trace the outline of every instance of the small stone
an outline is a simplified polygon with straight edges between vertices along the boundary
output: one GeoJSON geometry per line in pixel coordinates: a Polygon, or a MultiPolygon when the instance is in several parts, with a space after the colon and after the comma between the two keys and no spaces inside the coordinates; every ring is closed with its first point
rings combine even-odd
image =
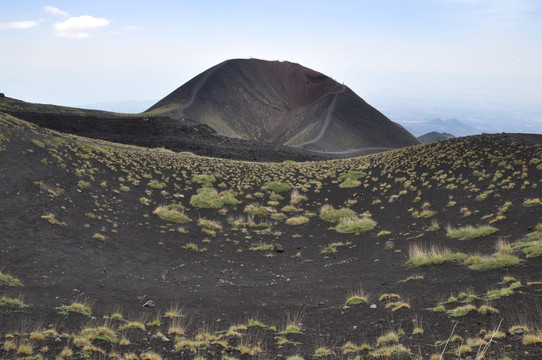
{"type": "Polygon", "coordinates": [[[57,337],[53,340],[56,342],[62,342],[62,339],[59,337],[57,337]]]}
{"type": "Polygon", "coordinates": [[[165,336],[162,336],[161,339],[161,341],[166,342],[170,342],[170,339],[165,336]]]}
{"type": "Polygon", "coordinates": [[[280,253],[284,252],[284,246],[281,244],[275,243],[273,246],[274,251],[280,253]]]}
{"type": "Polygon", "coordinates": [[[143,304],[143,307],[151,307],[151,308],[155,307],[155,302],[153,300],[149,300],[143,304]]]}
{"type": "Polygon", "coordinates": [[[376,309],[377,307],[377,305],[375,304],[371,304],[370,307],[372,309],[376,309]]]}

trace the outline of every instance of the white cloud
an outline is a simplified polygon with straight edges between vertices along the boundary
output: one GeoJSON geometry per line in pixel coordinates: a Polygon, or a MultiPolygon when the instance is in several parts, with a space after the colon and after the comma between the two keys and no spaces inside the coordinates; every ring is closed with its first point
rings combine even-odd
{"type": "Polygon", "coordinates": [[[28,29],[34,27],[38,25],[38,21],[14,21],[16,22],[0,23],[0,29],[10,29],[21,30],[28,29]]]}
{"type": "Polygon", "coordinates": [[[76,17],[71,17],[64,21],[54,24],[53,27],[55,31],[55,36],[59,37],[74,38],[84,38],[92,36],[96,31],[105,26],[109,25],[110,21],[106,19],[102,18],[96,18],[92,16],[86,15],[76,17]]]}
{"type": "Polygon", "coordinates": [[[58,8],[51,6],[45,6],[45,11],[53,15],[62,16],[68,16],[70,15],[66,12],[58,8]]]}

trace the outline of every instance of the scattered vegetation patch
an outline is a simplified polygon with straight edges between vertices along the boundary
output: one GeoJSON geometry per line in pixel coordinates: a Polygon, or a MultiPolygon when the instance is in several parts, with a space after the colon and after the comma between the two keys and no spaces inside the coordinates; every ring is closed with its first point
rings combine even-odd
{"type": "Polygon", "coordinates": [[[454,228],[450,226],[447,227],[447,236],[461,240],[472,239],[487,236],[492,234],[498,231],[498,229],[491,226],[486,225],[477,227],[473,226],[467,226],[458,228],[454,228]]]}
{"type": "Polygon", "coordinates": [[[183,224],[191,222],[191,220],[184,212],[184,206],[177,204],[172,204],[165,206],[158,206],[153,212],[154,215],[158,215],[162,220],[172,223],[178,223],[183,224]]]}
{"type": "Polygon", "coordinates": [[[349,218],[345,218],[341,219],[337,225],[335,226],[335,230],[340,233],[358,233],[365,232],[371,230],[376,227],[377,223],[373,220],[369,218],[365,217],[351,217],[349,218]]]}
{"type": "Polygon", "coordinates": [[[448,262],[462,262],[469,256],[460,252],[453,252],[446,248],[442,248],[432,245],[428,248],[425,247],[418,243],[414,243],[409,246],[409,259],[406,264],[413,267],[417,267],[442,264],[448,262]]]}
{"type": "Polygon", "coordinates": [[[349,171],[351,172],[341,174],[338,178],[338,181],[342,183],[338,186],[341,188],[353,188],[357,187],[361,185],[361,183],[359,179],[363,178],[367,175],[365,172],[361,171],[349,171]]]}
{"type": "Polygon", "coordinates": [[[305,224],[309,222],[309,220],[307,217],[303,216],[296,216],[298,217],[294,217],[288,218],[285,222],[286,224],[291,225],[301,225],[305,224]]]}
{"type": "Polygon", "coordinates": [[[277,181],[272,181],[265,184],[265,189],[276,192],[278,193],[291,191],[292,188],[289,184],[277,181]]]}
{"type": "Polygon", "coordinates": [[[68,305],[63,305],[59,307],[57,307],[58,312],[63,315],[67,315],[70,313],[77,313],[89,316],[91,315],[91,308],[86,303],[74,302],[72,304],[68,305]]]}
{"type": "Polygon", "coordinates": [[[154,189],[160,190],[166,186],[166,184],[153,179],[148,182],[147,186],[154,189]]]}
{"type": "Polygon", "coordinates": [[[0,288],[7,287],[18,287],[22,286],[22,284],[20,280],[8,274],[6,274],[0,271],[0,288]]]}
{"type": "Polygon", "coordinates": [[[351,218],[356,216],[356,212],[354,210],[347,208],[335,209],[330,205],[323,205],[320,210],[320,215],[319,215],[321,219],[330,222],[338,222],[343,219],[351,218]]]}
{"type": "Polygon", "coordinates": [[[525,199],[523,203],[523,205],[527,207],[538,206],[542,205],[542,200],[541,202],[540,198],[531,198],[529,199],[525,199]]]}
{"type": "Polygon", "coordinates": [[[22,300],[23,299],[17,298],[13,298],[5,296],[0,297],[0,308],[21,308],[26,307],[26,306],[22,300]]]}

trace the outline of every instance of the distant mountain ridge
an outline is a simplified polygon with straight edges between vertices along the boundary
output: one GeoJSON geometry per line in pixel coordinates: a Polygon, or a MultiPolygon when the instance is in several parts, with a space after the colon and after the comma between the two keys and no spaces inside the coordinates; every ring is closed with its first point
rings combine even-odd
{"type": "Polygon", "coordinates": [[[403,123],[404,127],[417,137],[430,132],[448,133],[457,136],[465,136],[481,134],[482,131],[457,119],[441,120],[443,119],[432,119],[414,123],[403,123]]]}
{"type": "Polygon", "coordinates": [[[198,75],[171,93],[147,110],[148,114],[190,119],[210,126],[221,134],[266,143],[278,144],[320,152],[345,152],[368,149],[390,149],[419,144],[418,140],[401,126],[391,121],[363,100],[346,86],[321,73],[294,63],[253,59],[232,59],[217,65],[198,75]]]}
{"type": "Polygon", "coordinates": [[[435,141],[441,141],[456,137],[453,135],[448,133],[430,132],[428,133],[417,137],[423,143],[427,143],[435,141]]]}

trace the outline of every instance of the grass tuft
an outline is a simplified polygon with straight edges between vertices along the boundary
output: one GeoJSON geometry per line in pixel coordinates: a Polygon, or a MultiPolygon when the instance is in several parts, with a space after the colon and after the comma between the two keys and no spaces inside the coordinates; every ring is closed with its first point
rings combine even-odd
{"type": "Polygon", "coordinates": [[[335,230],[340,233],[359,233],[368,231],[373,229],[377,225],[376,221],[369,218],[363,217],[362,218],[356,217],[352,217],[348,218],[340,219],[340,222],[336,225],[335,230]]]}
{"type": "Polygon", "coordinates": [[[477,227],[471,226],[467,226],[459,228],[454,228],[449,225],[446,230],[447,230],[447,236],[461,240],[472,239],[487,236],[492,234],[498,231],[498,229],[487,225],[477,227]]]}
{"type": "Polygon", "coordinates": [[[429,248],[424,248],[420,243],[414,243],[409,246],[409,259],[406,264],[413,267],[418,267],[442,264],[448,262],[462,262],[468,257],[466,254],[459,252],[455,253],[446,248],[440,248],[434,245],[429,248]]]}

